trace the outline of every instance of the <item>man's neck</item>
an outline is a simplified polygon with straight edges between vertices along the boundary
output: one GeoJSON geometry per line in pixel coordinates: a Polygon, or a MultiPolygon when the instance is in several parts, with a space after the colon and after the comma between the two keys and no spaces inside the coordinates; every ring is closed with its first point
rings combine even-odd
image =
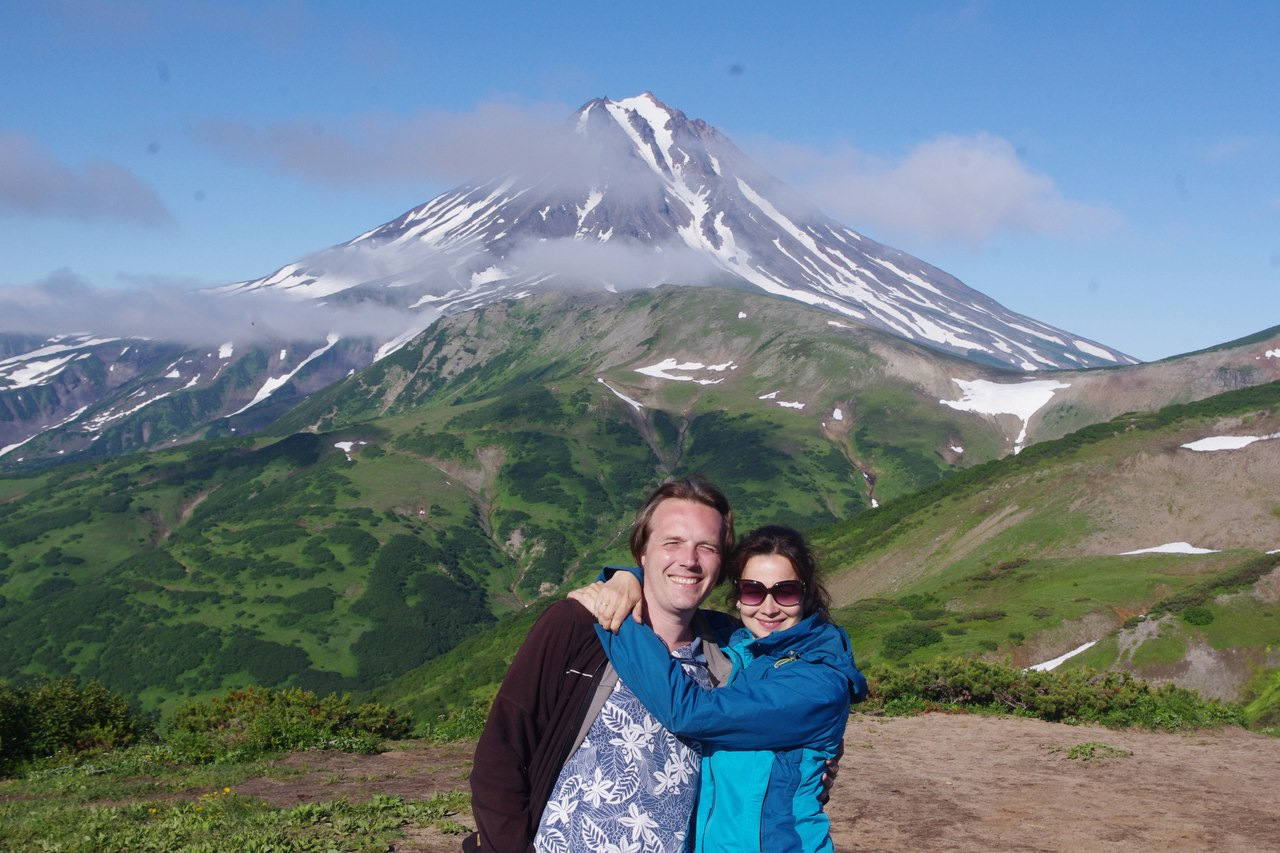
{"type": "Polygon", "coordinates": [[[696,637],[692,625],[696,610],[687,614],[651,614],[647,621],[655,633],[666,645],[670,652],[691,642],[696,637]]]}

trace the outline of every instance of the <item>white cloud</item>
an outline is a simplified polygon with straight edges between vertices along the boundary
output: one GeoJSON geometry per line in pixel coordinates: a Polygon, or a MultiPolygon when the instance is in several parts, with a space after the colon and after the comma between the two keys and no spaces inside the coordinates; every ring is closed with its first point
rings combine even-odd
{"type": "Polygon", "coordinates": [[[1262,139],[1255,135],[1247,135],[1241,134],[1220,139],[1207,147],[1205,154],[1210,161],[1219,162],[1235,160],[1259,148],[1262,143],[1262,139]]]}
{"type": "Polygon", "coordinates": [[[276,172],[323,184],[342,186],[410,181],[461,181],[516,172],[536,175],[581,174],[584,151],[575,149],[578,139],[568,119],[574,110],[562,104],[522,104],[489,101],[466,113],[426,111],[408,117],[372,113],[350,117],[338,125],[331,120],[297,119],[262,125],[230,120],[202,122],[191,130],[194,139],[227,157],[264,166],[276,172]]]}
{"type": "Polygon", "coordinates": [[[1113,230],[1123,221],[1118,213],[1105,206],[1066,199],[1051,178],[1028,167],[1009,141],[986,133],[971,136],[943,135],[920,144],[896,163],[868,155],[844,143],[825,152],[796,146],[764,144],[762,157],[779,175],[833,217],[855,228],[890,239],[981,244],[1001,234],[1085,235],[1113,230]]]}
{"type": "Polygon", "coordinates": [[[0,130],[0,212],[9,211],[25,216],[61,217],[90,222],[111,220],[153,225],[170,222],[170,214],[154,189],[125,168],[108,160],[92,159],[77,167],[60,162],[31,137],[23,133],[0,130]]]}
{"type": "Polygon", "coordinates": [[[662,247],[652,248],[624,243],[602,243],[590,240],[558,239],[541,241],[527,240],[517,245],[501,263],[514,276],[529,276],[551,274],[561,277],[563,283],[604,281],[619,291],[650,287],[665,283],[704,284],[721,272],[704,256],[682,244],[672,242],[662,247]]]}
{"type": "Polygon", "coordinates": [[[368,302],[328,306],[271,292],[257,292],[222,295],[187,288],[188,282],[167,282],[149,278],[127,288],[96,288],[70,270],[62,269],[35,283],[0,287],[0,333],[22,333],[44,335],[90,331],[99,336],[142,337],[215,347],[228,342],[247,343],[265,340],[304,340],[322,338],[331,334],[386,339],[409,327],[423,328],[433,318],[429,312],[411,312],[368,302]]]}

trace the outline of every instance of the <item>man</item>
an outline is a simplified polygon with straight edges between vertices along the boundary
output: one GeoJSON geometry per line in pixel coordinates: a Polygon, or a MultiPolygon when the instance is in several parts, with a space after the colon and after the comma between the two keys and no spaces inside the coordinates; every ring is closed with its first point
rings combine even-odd
{"type": "MultiPolygon", "coordinates": [[[[682,851],[698,789],[700,756],[695,745],[680,741],[660,726],[613,673],[594,630],[595,617],[575,601],[555,603],[534,625],[507,673],[477,747],[471,779],[473,813],[479,830],[464,842],[464,850],[498,851],[634,849],[682,851]]],[[[727,633],[729,616],[698,609],[720,579],[721,560],[733,542],[733,517],[727,500],[717,488],[697,477],[668,482],[655,491],[638,515],[631,532],[631,554],[644,569],[643,595],[646,621],[695,678],[710,686],[722,684],[731,666],[712,638],[727,633]]]]}

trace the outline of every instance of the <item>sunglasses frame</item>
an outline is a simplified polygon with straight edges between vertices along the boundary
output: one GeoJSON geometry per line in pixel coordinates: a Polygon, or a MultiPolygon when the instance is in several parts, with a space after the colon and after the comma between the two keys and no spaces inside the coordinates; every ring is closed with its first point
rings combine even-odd
{"type": "Polygon", "coordinates": [[[766,597],[773,596],[775,603],[782,607],[789,607],[803,604],[806,587],[801,580],[787,580],[776,583],[770,587],[766,587],[759,581],[744,579],[740,579],[734,582],[737,599],[741,604],[751,607],[762,605],[766,597]],[[790,590],[793,586],[798,587],[795,600],[789,603],[779,600],[778,593],[783,591],[778,588],[785,586],[790,590]],[[759,594],[758,600],[747,600],[743,586],[745,584],[750,584],[755,588],[749,597],[753,599],[759,594]]]}

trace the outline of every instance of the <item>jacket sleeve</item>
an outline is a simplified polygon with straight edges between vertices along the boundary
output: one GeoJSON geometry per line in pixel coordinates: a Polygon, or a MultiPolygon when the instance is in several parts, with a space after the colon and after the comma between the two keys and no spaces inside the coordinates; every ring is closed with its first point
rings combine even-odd
{"type": "Polygon", "coordinates": [[[726,686],[708,691],[686,676],[679,661],[671,656],[662,641],[648,628],[627,621],[616,636],[596,628],[609,657],[620,678],[664,727],[676,734],[696,739],[704,743],[730,749],[783,749],[813,744],[833,735],[846,720],[850,705],[849,679],[833,667],[800,661],[772,668],[762,677],[740,677],[726,686]]]}
{"type": "Polygon", "coordinates": [[[638,566],[634,566],[614,565],[610,564],[603,567],[597,578],[599,582],[607,582],[619,571],[624,571],[632,574],[643,586],[643,568],[638,566]]]}
{"type": "Polygon", "coordinates": [[[471,777],[472,805],[480,851],[533,851],[532,842],[541,814],[532,814],[530,770],[540,745],[546,736],[548,709],[555,707],[555,691],[568,659],[567,642],[572,630],[563,617],[565,607],[579,607],[575,602],[560,602],[535,623],[512,663],[497,694],[477,745],[471,777]]]}

